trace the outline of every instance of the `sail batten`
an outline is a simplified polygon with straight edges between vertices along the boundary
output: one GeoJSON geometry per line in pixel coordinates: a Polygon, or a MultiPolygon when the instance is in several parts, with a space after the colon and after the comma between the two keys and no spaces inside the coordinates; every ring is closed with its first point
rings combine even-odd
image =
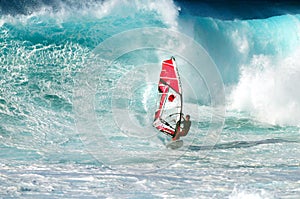
{"type": "Polygon", "coordinates": [[[182,91],[181,84],[178,71],[174,57],[171,57],[171,59],[162,62],[162,68],[158,85],[158,102],[154,120],[153,125],[155,127],[160,131],[170,136],[174,137],[176,133],[176,125],[178,121],[179,123],[181,119],[182,109],[182,91]]]}

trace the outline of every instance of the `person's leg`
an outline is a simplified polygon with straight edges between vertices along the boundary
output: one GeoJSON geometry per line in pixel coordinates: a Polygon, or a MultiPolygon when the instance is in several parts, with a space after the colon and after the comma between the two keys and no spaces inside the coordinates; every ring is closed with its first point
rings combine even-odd
{"type": "Polygon", "coordinates": [[[171,139],[174,141],[179,139],[180,137],[181,132],[180,131],[180,123],[178,122],[176,126],[177,130],[176,135],[171,139]]]}
{"type": "Polygon", "coordinates": [[[177,134],[171,139],[174,141],[179,139],[180,137],[180,132],[175,133],[177,134]]]}
{"type": "Polygon", "coordinates": [[[180,139],[181,136],[186,136],[187,135],[187,131],[183,130],[178,132],[177,132],[174,138],[172,138],[172,140],[176,140],[180,139]]]}

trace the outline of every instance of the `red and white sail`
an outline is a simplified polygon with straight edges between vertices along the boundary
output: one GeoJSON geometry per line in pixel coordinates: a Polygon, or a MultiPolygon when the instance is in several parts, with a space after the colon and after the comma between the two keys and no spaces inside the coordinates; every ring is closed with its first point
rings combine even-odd
{"type": "Polygon", "coordinates": [[[162,68],[158,85],[158,102],[154,120],[153,125],[155,127],[160,131],[173,137],[174,137],[176,133],[175,128],[176,130],[176,122],[180,122],[181,118],[182,110],[182,89],[179,75],[174,56],[171,59],[163,61],[162,68]]]}

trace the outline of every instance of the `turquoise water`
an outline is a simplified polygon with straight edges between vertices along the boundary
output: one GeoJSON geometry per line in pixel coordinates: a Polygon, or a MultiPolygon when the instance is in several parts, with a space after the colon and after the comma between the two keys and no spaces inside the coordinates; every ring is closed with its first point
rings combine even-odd
{"type": "Polygon", "coordinates": [[[52,2],[38,6],[21,4],[22,12],[5,11],[5,4],[1,6],[0,32],[0,58],[1,62],[0,75],[0,198],[204,198],[298,198],[300,194],[300,139],[300,95],[298,91],[300,76],[300,15],[293,12],[261,18],[218,17],[214,11],[211,15],[207,10],[205,16],[196,12],[188,2],[158,1],[140,1],[132,2],[112,0],[100,2],[75,3],[71,1],[52,2]],[[184,111],[192,116],[192,128],[188,136],[184,138],[184,146],[178,150],[167,150],[161,140],[168,138],[155,131],[151,125],[156,105],[156,89],[161,60],[168,58],[173,53],[162,48],[153,47],[154,40],[142,39],[125,31],[150,27],[165,31],[159,36],[165,36],[177,31],[174,41],[178,48],[183,46],[178,39],[185,35],[199,46],[202,58],[208,58],[206,67],[215,67],[217,72],[208,77],[204,66],[192,66],[193,62],[178,52],[193,54],[194,48],[183,51],[175,50],[184,90],[184,111]],[[107,54],[118,55],[117,49],[127,49],[111,63],[105,59],[107,54]],[[108,46],[111,52],[101,51],[101,47],[109,38],[113,38],[113,46],[108,46]],[[220,89],[220,98],[216,99],[217,94],[211,88],[220,89]],[[220,104],[225,105],[226,113],[217,108],[220,104]],[[142,44],[149,48],[138,48],[134,44],[142,44]],[[212,85],[220,77],[222,84],[212,85]],[[122,34],[129,37],[119,39],[122,34]]]}

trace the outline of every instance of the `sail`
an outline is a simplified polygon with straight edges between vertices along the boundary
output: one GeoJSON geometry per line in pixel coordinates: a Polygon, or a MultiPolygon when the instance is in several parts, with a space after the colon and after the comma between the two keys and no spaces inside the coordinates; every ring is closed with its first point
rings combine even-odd
{"type": "Polygon", "coordinates": [[[170,136],[174,137],[176,133],[176,124],[181,121],[182,107],[182,91],[180,79],[174,56],[171,59],[163,61],[162,68],[158,85],[158,102],[154,120],[153,125],[155,127],[160,131],[170,136]]]}

